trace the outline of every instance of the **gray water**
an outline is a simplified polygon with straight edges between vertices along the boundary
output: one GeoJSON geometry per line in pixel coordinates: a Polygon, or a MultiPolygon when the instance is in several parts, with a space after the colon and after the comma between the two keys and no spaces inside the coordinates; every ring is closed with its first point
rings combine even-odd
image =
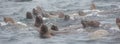
{"type": "MultiPolygon", "coordinates": [[[[109,36],[108,36],[103,39],[90,40],[87,36],[88,36],[88,33],[83,32],[79,32],[74,34],[65,34],[54,36],[51,38],[47,39],[43,39],[39,38],[39,35],[34,26],[32,26],[34,23],[34,21],[29,20],[25,19],[25,15],[27,11],[30,11],[31,12],[33,8],[34,8],[39,5],[40,6],[45,10],[48,11],[64,11],[66,15],[67,14],[72,13],[72,12],[76,12],[80,10],[85,10],[83,9],[87,10],[90,9],[90,5],[92,1],[96,3],[97,9],[109,11],[110,10],[116,9],[120,9],[120,0],[31,0],[33,1],[29,0],[25,1],[17,0],[0,0],[0,22],[3,22],[3,17],[8,16],[12,17],[13,18],[15,19],[13,20],[19,21],[30,24],[30,26],[28,27],[24,27],[8,26],[10,25],[0,27],[0,44],[120,44],[120,33],[118,32],[114,33],[114,32],[109,36]]],[[[90,19],[95,19],[100,21],[101,22],[105,23],[110,24],[116,29],[118,29],[118,28],[115,24],[115,18],[120,16],[120,10],[116,13],[112,12],[108,14],[104,14],[106,15],[103,17],[96,17],[92,16],[87,18],[90,19]]],[[[49,21],[47,22],[51,22],[56,24],[61,28],[66,26],[67,28],[67,26],[80,24],[80,19],[76,19],[75,21],[73,20],[67,22],[63,21],[60,20],[62,19],[56,19],[58,20],[54,22],[54,19],[50,19],[53,21],[49,21]]]]}

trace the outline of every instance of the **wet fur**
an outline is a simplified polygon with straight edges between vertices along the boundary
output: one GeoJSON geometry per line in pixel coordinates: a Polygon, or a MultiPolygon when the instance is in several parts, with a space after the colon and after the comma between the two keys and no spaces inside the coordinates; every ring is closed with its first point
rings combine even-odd
{"type": "Polygon", "coordinates": [[[43,38],[50,38],[52,36],[49,30],[48,31],[48,27],[46,25],[42,24],[40,28],[40,32],[38,33],[40,33],[40,37],[43,38]]]}
{"type": "Polygon", "coordinates": [[[40,26],[43,22],[43,20],[41,16],[36,16],[35,22],[34,26],[39,27],[40,27],[40,26]]]}
{"type": "Polygon", "coordinates": [[[99,27],[100,23],[101,22],[95,21],[90,21],[82,20],[81,23],[83,26],[83,28],[90,27],[99,27]]]}
{"type": "Polygon", "coordinates": [[[10,17],[4,17],[4,22],[9,23],[15,24],[16,22],[10,17]]]}

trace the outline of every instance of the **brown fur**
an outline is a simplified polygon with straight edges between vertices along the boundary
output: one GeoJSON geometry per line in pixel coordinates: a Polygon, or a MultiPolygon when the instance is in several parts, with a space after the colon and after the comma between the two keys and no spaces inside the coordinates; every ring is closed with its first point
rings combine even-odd
{"type": "Polygon", "coordinates": [[[44,13],[41,7],[39,6],[37,6],[36,9],[38,12],[42,17],[46,17],[48,15],[44,14],[44,13]]]}
{"type": "Polygon", "coordinates": [[[1,22],[0,25],[1,27],[1,22]]]}
{"type": "Polygon", "coordinates": [[[79,11],[78,14],[81,16],[85,16],[86,15],[83,11],[79,11]]]}
{"type": "Polygon", "coordinates": [[[31,13],[32,12],[27,12],[26,14],[26,18],[29,19],[33,19],[33,17],[31,13]]]}
{"type": "Polygon", "coordinates": [[[71,18],[70,17],[69,15],[65,15],[64,18],[65,21],[67,21],[71,18]]]}
{"type": "Polygon", "coordinates": [[[42,24],[40,28],[41,29],[39,33],[40,33],[40,37],[43,38],[50,38],[52,36],[49,30],[48,31],[48,27],[46,25],[42,24]]]}
{"type": "Polygon", "coordinates": [[[84,28],[89,27],[99,27],[100,23],[101,22],[95,21],[88,21],[82,20],[81,23],[82,24],[84,28]]]}
{"type": "Polygon", "coordinates": [[[93,1],[90,8],[92,9],[90,10],[92,10],[96,9],[96,7],[93,1]]]}
{"type": "Polygon", "coordinates": [[[47,13],[45,13],[47,12],[43,10],[42,7],[38,6],[37,5],[36,10],[39,12],[37,13],[43,17],[49,17],[47,13]]]}
{"type": "Polygon", "coordinates": [[[38,6],[35,8],[39,11],[37,12],[41,12],[42,10],[43,9],[39,6],[38,6]]]}
{"type": "Polygon", "coordinates": [[[51,28],[51,30],[58,31],[58,27],[54,25],[52,25],[51,28]]]}
{"type": "Polygon", "coordinates": [[[62,12],[57,11],[57,12],[52,11],[50,12],[49,12],[47,16],[50,18],[56,18],[54,17],[59,18],[64,18],[64,13],[62,12]]]}
{"type": "Polygon", "coordinates": [[[62,18],[65,16],[63,12],[59,12],[58,16],[59,14],[59,16],[57,17],[62,18]]]}
{"type": "Polygon", "coordinates": [[[15,21],[10,17],[4,17],[4,22],[9,23],[15,24],[15,21]]]}
{"type": "Polygon", "coordinates": [[[43,22],[43,20],[41,16],[36,16],[35,22],[34,26],[39,27],[40,27],[40,26],[43,22]]]}
{"type": "Polygon", "coordinates": [[[116,23],[120,30],[120,18],[116,18],[116,23]]]}
{"type": "Polygon", "coordinates": [[[38,12],[34,7],[32,11],[33,13],[33,15],[37,16],[38,14],[38,12]]]}

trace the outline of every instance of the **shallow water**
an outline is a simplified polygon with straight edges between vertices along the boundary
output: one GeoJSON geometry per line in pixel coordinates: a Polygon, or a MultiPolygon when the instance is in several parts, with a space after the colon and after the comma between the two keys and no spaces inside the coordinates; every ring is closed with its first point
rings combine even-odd
{"type": "MultiPolygon", "coordinates": [[[[35,24],[34,23],[34,21],[29,20],[25,19],[25,15],[27,11],[33,11],[31,10],[37,6],[37,5],[41,6],[44,10],[49,11],[64,11],[66,15],[67,14],[68,14],[79,11],[80,10],[88,10],[90,9],[90,5],[92,1],[94,1],[97,7],[97,9],[102,10],[110,11],[114,9],[120,9],[120,0],[41,0],[25,1],[8,0],[0,0],[0,22],[3,22],[3,17],[7,16],[11,16],[10,17],[14,18],[14,20],[23,22],[29,25],[28,27],[23,27],[11,26],[9,25],[0,27],[0,44],[120,44],[120,35],[119,35],[120,33],[112,30],[107,29],[111,32],[109,36],[105,37],[101,38],[103,39],[99,39],[93,40],[89,39],[88,34],[87,32],[81,32],[83,31],[79,32],[79,30],[77,33],[69,34],[61,34],[48,39],[41,39],[40,40],[39,35],[35,27],[31,25],[35,24]]],[[[120,10],[118,10],[118,12],[114,13],[116,12],[112,12],[103,15],[106,15],[104,16],[89,16],[85,18],[90,19],[94,19],[99,21],[103,23],[101,24],[111,24],[113,29],[118,29],[118,28],[115,23],[115,18],[120,16],[120,10]]],[[[64,27],[68,27],[72,25],[80,25],[80,20],[82,19],[78,18],[76,20],[64,21],[61,19],[52,19],[48,21],[46,21],[49,25],[49,23],[53,23],[57,25],[60,28],[64,27]]],[[[104,27],[107,28],[109,27],[104,27]]],[[[83,28],[78,28],[81,29],[83,28]]]]}

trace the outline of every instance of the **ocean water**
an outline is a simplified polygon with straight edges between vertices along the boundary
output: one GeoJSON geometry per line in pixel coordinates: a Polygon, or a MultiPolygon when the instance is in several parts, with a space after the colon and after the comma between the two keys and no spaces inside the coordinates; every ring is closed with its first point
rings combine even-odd
{"type": "Polygon", "coordinates": [[[115,23],[115,18],[120,16],[120,0],[0,0],[0,22],[3,22],[3,17],[8,16],[14,18],[14,20],[22,22],[27,24],[28,25],[27,27],[23,26],[13,26],[9,25],[3,26],[0,27],[0,44],[120,44],[120,32],[115,30],[119,30],[115,23]],[[100,39],[97,39],[93,40],[88,37],[89,36],[88,34],[90,33],[82,31],[85,29],[81,28],[81,23],[80,25],[81,18],[78,18],[78,16],[75,20],[65,21],[61,20],[63,19],[51,19],[46,21],[46,24],[50,25],[50,23],[55,24],[60,28],[58,29],[69,28],[71,27],[69,26],[71,26],[75,27],[80,26],[80,27],[76,29],[77,28],[71,28],[72,29],[67,31],[73,31],[73,33],[63,34],[59,34],[48,39],[43,39],[39,38],[39,34],[37,30],[39,28],[36,28],[32,25],[34,25],[34,20],[29,20],[24,17],[26,17],[25,15],[27,11],[30,11],[31,12],[33,8],[36,8],[34,7],[39,6],[43,8],[43,10],[48,11],[62,11],[66,14],[71,15],[71,13],[75,13],[81,10],[88,10],[90,9],[90,5],[92,1],[93,2],[95,3],[98,10],[104,10],[105,12],[108,11],[108,13],[104,13],[100,14],[103,16],[98,16],[94,15],[86,17],[86,19],[92,19],[100,21],[103,24],[110,24],[110,28],[109,26],[100,26],[103,27],[99,29],[105,29],[109,31],[109,36],[104,37],[100,39]],[[74,32],[75,30],[75,34],[74,32]],[[77,30],[79,31],[76,31],[77,30]]]}

